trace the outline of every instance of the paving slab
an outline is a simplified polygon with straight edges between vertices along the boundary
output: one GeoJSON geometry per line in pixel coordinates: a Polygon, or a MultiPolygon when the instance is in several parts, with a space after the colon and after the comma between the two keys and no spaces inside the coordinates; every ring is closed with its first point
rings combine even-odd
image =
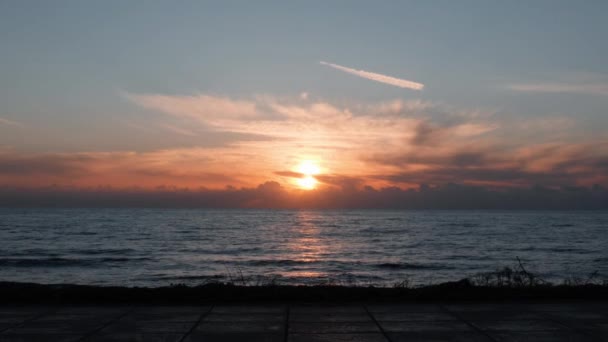
{"type": "Polygon", "coordinates": [[[220,313],[212,312],[205,317],[204,318],[204,322],[260,322],[260,321],[281,323],[285,321],[286,313],[237,313],[233,314],[227,313],[220,313]]]}
{"type": "Polygon", "coordinates": [[[595,302],[595,301],[564,301],[560,302],[540,303],[523,304],[517,307],[524,306],[533,311],[551,312],[576,311],[584,311],[586,312],[591,311],[608,313],[608,304],[604,301],[595,302]]]}
{"type": "Polygon", "coordinates": [[[212,312],[215,313],[229,313],[233,314],[238,313],[242,314],[249,313],[282,313],[286,311],[287,306],[268,305],[270,306],[258,305],[254,305],[250,306],[246,305],[230,305],[226,306],[214,306],[212,312]]]}
{"type": "Polygon", "coordinates": [[[548,319],[547,315],[540,313],[520,311],[517,312],[513,311],[486,311],[464,312],[452,310],[449,312],[456,317],[469,321],[481,321],[485,320],[508,321],[537,320],[544,320],[548,319]]]}
{"type": "Polygon", "coordinates": [[[291,305],[274,304],[197,306],[139,306],[135,307],[113,306],[33,307],[0,307],[0,341],[150,341],[154,342],[203,341],[257,341],[270,342],[301,341],[393,341],[608,341],[608,306],[604,303],[577,303],[542,303],[538,304],[498,303],[473,304],[461,303],[445,305],[431,304],[373,304],[331,305],[314,303],[291,305]]]}
{"type": "Polygon", "coordinates": [[[458,319],[454,316],[448,313],[444,312],[382,312],[378,313],[372,313],[376,320],[381,321],[428,321],[426,322],[437,321],[441,322],[446,321],[457,321],[458,319]]]}
{"type": "Polygon", "coordinates": [[[385,342],[389,341],[381,334],[377,333],[360,333],[358,334],[290,334],[288,338],[288,342],[328,342],[332,341],[339,342],[385,342]]]}
{"type": "Polygon", "coordinates": [[[199,306],[177,307],[172,307],[163,306],[159,307],[139,307],[135,308],[122,318],[121,320],[131,320],[145,322],[156,322],[160,321],[167,322],[196,322],[200,320],[201,316],[209,312],[211,306],[199,306]]]}
{"type": "Polygon", "coordinates": [[[169,315],[199,315],[208,311],[212,307],[208,305],[206,306],[142,306],[133,308],[131,312],[135,314],[160,315],[164,316],[169,315]]]}
{"type": "Polygon", "coordinates": [[[406,303],[404,304],[377,304],[367,305],[366,307],[370,312],[374,314],[381,313],[397,313],[420,312],[443,312],[444,310],[439,305],[435,304],[406,303]]]}
{"type": "Polygon", "coordinates": [[[458,321],[380,321],[378,322],[384,331],[389,332],[443,332],[441,333],[449,332],[453,333],[470,332],[474,331],[474,329],[465,323],[458,321]]]}
{"type": "Polygon", "coordinates": [[[332,312],[306,313],[296,313],[290,312],[289,318],[290,322],[367,322],[372,320],[369,314],[365,312],[357,313],[336,313],[332,312]]]}
{"type": "Polygon", "coordinates": [[[31,316],[53,311],[57,309],[57,308],[46,306],[0,306],[0,316],[11,315],[27,315],[31,316]]]}
{"type": "Polygon", "coordinates": [[[209,322],[203,321],[193,330],[196,332],[206,334],[229,333],[283,333],[284,329],[285,329],[284,322],[254,322],[250,321],[244,322],[209,322]]]}
{"type": "Polygon", "coordinates": [[[242,341],[251,342],[284,342],[284,334],[280,333],[261,333],[241,332],[233,333],[235,332],[219,333],[207,333],[196,331],[184,338],[184,342],[244,342],[242,341]]]}
{"type": "Polygon", "coordinates": [[[152,314],[148,313],[130,313],[121,318],[121,320],[129,320],[143,322],[156,322],[160,321],[167,322],[190,322],[188,323],[196,322],[201,318],[202,313],[191,314],[173,313],[168,314],[164,315],[156,313],[152,314]]]}
{"type": "Polygon", "coordinates": [[[545,317],[550,317],[554,319],[562,320],[567,321],[587,321],[585,322],[594,321],[604,322],[608,321],[608,313],[589,311],[556,311],[539,313],[545,317]]]}
{"type": "Polygon", "coordinates": [[[141,321],[128,319],[126,320],[121,320],[108,325],[101,330],[101,333],[126,333],[126,334],[135,332],[148,333],[180,333],[184,334],[191,330],[195,326],[196,322],[174,322],[158,320],[160,321],[141,321]]]}
{"type": "Polygon", "coordinates": [[[493,331],[488,333],[495,341],[504,342],[571,342],[604,341],[603,339],[599,339],[588,335],[577,332],[564,330],[555,330],[551,331],[493,331]]]}
{"type": "Polygon", "coordinates": [[[2,333],[15,334],[85,334],[100,328],[106,323],[102,321],[82,320],[46,320],[42,321],[32,321],[9,329],[2,333]]]}
{"type": "Polygon", "coordinates": [[[108,307],[108,306],[71,306],[66,307],[62,307],[53,312],[53,315],[80,316],[94,316],[98,317],[107,316],[117,316],[133,309],[129,307],[119,306],[108,307]]]}
{"type": "Polygon", "coordinates": [[[10,329],[24,324],[29,321],[45,315],[53,311],[52,309],[48,308],[14,308],[0,307],[0,333],[4,332],[10,329]]]}
{"type": "Polygon", "coordinates": [[[132,333],[126,333],[102,333],[98,335],[92,336],[84,340],[87,342],[179,342],[183,338],[184,334],[166,333],[142,333],[138,332],[132,333]]]}
{"type": "Polygon", "coordinates": [[[515,331],[542,331],[563,330],[566,328],[562,325],[548,320],[493,320],[490,316],[486,319],[482,320],[474,320],[470,322],[477,327],[485,331],[488,330],[515,331]]]}
{"type": "Polygon", "coordinates": [[[10,315],[4,316],[0,315],[0,332],[1,332],[8,329],[20,324],[23,324],[24,322],[33,318],[33,316],[29,315],[10,315]]]}
{"type": "Polygon", "coordinates": [[[290,307],[290,313],[295,315],[300,314],[329,314],[327,313],[336,314],[366,314],[367,312],[362,305],[332,306],[334,305],[302,305],[298,306],[294,306],[290,307]]]}
{"type": "Polygon", "coordinates": [[[573,330],[595,337],[603,341],[608,341],[608,321],[603,321],[601,322],[587,322],[578,324],[573,327],[573,330]]]}
{"type": "Polygon", "coordinates": [[[56,334],[40,333],[36,334],[28,333],[23,334],[4,334],[0,335],[0,342],[75,342],[79,340],[83,336],[74,334],[56,334]]]}
{"type": "Polygon", "coordinates": [[[380,331],[378,327],[371,319],[369,322],[292,322],[289,326],[289,331],[292,333],[320,333],[324,334],[331,333],[379,333],[380,331]]]}
{"type": "Polygon", "coordinates": [[[483,334],[475,332],[460,332],[456,333],[452,332],[421,331],[417,332],[392,332],[386,333],[392,342],[411,342],[415,341],[436,342],[495,342],[495,340],[483,334]]]}
{"type": "Polygon", "coordinates": [[[24,314],[18,313],[16,314],[0,313],[0,324],[4,323],[5,324],[12,324],[24,321],[28,319],[30,319],[38,315],[39,314],[24,314]]]}

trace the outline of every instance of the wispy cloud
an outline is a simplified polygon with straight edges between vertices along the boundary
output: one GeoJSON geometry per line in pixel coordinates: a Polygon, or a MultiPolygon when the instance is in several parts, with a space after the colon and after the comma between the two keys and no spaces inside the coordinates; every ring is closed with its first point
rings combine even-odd
{"type": "Polygon", "coordinates": [[[20,127],[24,126],[21,123],[17,122],[2,118],[0,118],[0,125],[6,125],[11,126],[20,127]]]}
{"type": "Polygon", "coordinates": [[[608,83],[531,83],[527,84],[513,84],[507,85],[507,88],[511,90],[525,92],[548,93],[576,93],[581,94],[604,95],[608,95],[608,83]]]}
{"type": "Polygon", "coordinates": [[[317,177],[320,187],[362,188],[363,184],[375,187],[394,186],[410,188],[423,184],[437,185],[449,183],[472,184],[496,187],[540,184],[550,186],[589,186],[595,184],[608,185],[608,141],[599,133],[588,134],[581,140],[574,122],[555,118],[539,120],[510,120],[501,115],[484,115],[480,109],[467,110],[430,102],[395,100],[376,103],[335,104],[317,97],[304,101],[296,94],[285,97],[268,95],[234,99],[229,97],[200,94],[189,96],[154,94],[126,94],[133,102],[156,113],[145,118],[143,129],[150,129],[155,140],[174,140],[159,150],[32,154],[8,150],[0,153],[0,186],[43,187],[52,184],[68,187],[88,188],[107,185],[116,188],[138,187],[151,190],[159,186],[195,189],[201,186],[211,189],[224,189],[226,185],[251,187],[269,180],[278,181],[290,188],[297,187],[298,165],[304,160],[317,161],[324,173],[317,177]],[[567,129],[555,130],[556,122],[567,129]]]}
{"type": "MultiPolygon", "coordinates": [[[[266,134],[274,139],[262,141],[240,142],[224,149],[219,160],[225,163],[227,153],[233,153],[239,170],[253,170],[251,174],[283,178],[279,180],[288,184],[293,181],[293,166],[306,158],[317,160],[332,173],[361,178],[368,184],[374,186],[395,185],[410,187],[420,183],[437,184],[453,182],[499,186],[525,186],[538,183],[554,185],[573,185],[606,184],[605,169],[608,147],[602,140],[589,136],[587,145],[574,144],[568,137],[556,132],[551,122],[521,121],[514,122],[495,115],[480,114],[482,110],[465,110],[433,103],[397,100],[377,103],[355,104],[340,106],[321,100],[302,101],[296,97],[283,98],[270,96],[233,100],[227,97],[216,97],[206,94],[185,97],[154,94],[131,95],[137,104],[177,117],[194,118],[204,126],[222,132],[234,132],[244,134],[266,134]],[[252,109],[247,116],[232,115],[228,118],[219,118],[218,113],[231,114],[240,106],[252,109]],[[546,150],[543,144],[554,139],[557,133],[564,142],[554,149],[546,150]],[[526,157],[534,147],[543,152],[526,157]],[[535,137],[528,137],[532,128],[535,137]]],[[[318,178],[321,183],[334,184],[324,179],[318,178]]],[[[218,167],[229,174],[233,170],[218,167]]]]}
{"type": "Polygon", "coordinates": [[[360,77],[387,84],[402,88],[417,90],[421,90],[424,88],[424,84],[418,83],[416,82],[398,78],[376,73],[363,70],[358,70],[335,64],[326,62],[324,61],[320,61],[320,64],[334,68],[344,72],[352,74],[360,77]]]}
{"type": "Polygon", "coordinates": [[[161,127],[174,133],[187,136],[196,136],[197,134],[192,130],[167,124],[160,124],[161,127]]]}

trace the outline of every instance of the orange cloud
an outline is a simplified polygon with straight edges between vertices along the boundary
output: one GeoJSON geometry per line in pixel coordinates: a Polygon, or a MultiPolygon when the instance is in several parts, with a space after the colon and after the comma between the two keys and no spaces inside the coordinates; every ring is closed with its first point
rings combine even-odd
{"type": "Polygon", "coordinates": [[[253,187],[268,181],[284,183],[285,190],[294,191],[293,178],[299,176],[297,166],[304,160],[315,160],[323,171],[315,177],[319,184],[319,190],[326,188],[404,187],[411,188],[423,183],[436,185],[449,183],[472,184],[501,187],[543,184],[553,186],[607,184],[608,144],[600,137],[587,137],[584,143],[568,141],[568,131],[574,129],[574,123],[568,120],[521,120],[510,122],[503,120],[492,110],[465,110],[431,102],[397,100],[375,103],[357,103],[342,105],[296,96],[292,97],[256,96],[249,99],[233,99],[209,95],[175,96],[148,94],[138,95],[125,95],[139,106],[165,114],[165,117],[152,116],[144,122],[129,122],[130,127],[158,132],[161,140],[168,133],[188,139],[188,146],[137,152],[95,152],[31,154],[7,150],[0,152],[0,185],[39,187],[53,185],[80,188],[106,186],[121,188],[139,187],[149,189],[161,186],[195,189],[199,188],[222,189],[229,185],[239,187],[253,187]],[[213,144],[210,140],[231,136],[231,141],[213,144]],[[555,131],[551,122],[562,122],[563,131],[555,131]]]}

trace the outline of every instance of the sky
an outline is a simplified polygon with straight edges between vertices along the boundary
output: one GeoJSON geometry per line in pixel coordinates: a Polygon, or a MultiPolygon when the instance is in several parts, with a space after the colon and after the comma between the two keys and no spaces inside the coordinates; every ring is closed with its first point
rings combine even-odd
{"type": "Polygon", "coordinates": [[[277,186],[298,206],[297,196],[307,196],[308,203],[325,201],[318,197],[333,191],[367,191],[441,189],[454,185],[494,192],[536,189],[602,189],[608,186],[608,50],[607,2],[603,1],[458,1],[291,1],[183,1],[178,4],[168,1],[0,1],[0,185],[9,204],[14,190],[96,191],[110,188],[113,192],[175,190],[204,191],[226,194],[277,186]]]}

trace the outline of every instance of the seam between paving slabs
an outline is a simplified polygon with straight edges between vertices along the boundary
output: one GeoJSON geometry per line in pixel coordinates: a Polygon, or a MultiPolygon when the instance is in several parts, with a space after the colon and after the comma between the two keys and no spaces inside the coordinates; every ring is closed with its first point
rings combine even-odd
{"type": "Polygon", "coordinates": [[[179,341],[179,342],[183,342],[196,328],[203,320],[213,309],[215,305],[216,304],[212,304],[207,311],[202,312],[198,319],[188,331],[188,332],[185,333],[179,341]]]}
{"type": "Polygon", "coordinates": [[[111,319],[99,327],[94,329],[80,338],[75,341],[79,342],[84,341],[89,338],[93,336],[105,328],[121,319],[136,309],[132,306],[131,308],[127,310],[118,316],[111,319]]]}
{"type": "Polygon", "coordinates": [[[392,342],[385,330],[383,328],[365,305],[363,307],[364,309],[368,315],[376,325],[384,337],[388,342],[392,342]]]}
{"type": "Polygon", "coordinates": [[[288,304],[286,308],[285,316],[284,331],[284,342],[287,342],[288,340],[289,321],[290,315],[290,305],[288,304]]]}
{"type": "Polygon", "coordinates": [[[441,304],[437,306],[441,309],[441,310],[450,315],[454,317],[458,320],[464,323],[478,333],[481,334],[486,337],[490,340],[495,342],[499,342],[497,340],[485,331],[481,329],[472,323],[466,320],[459,315],[454,312],[451,311],[442,305],[441,304]]]}
{"type": "Polygon", "coordinates": [[[28,318],[24,320],[9,326],[1,330],[0,329],[0,334],[1,334],[11,329],[13,329],[22,326],[27,323],[38,319],[46,315],[54,313],[58,311],[59,310],[58,308],[54,308],[38,314],[28,318]]]}
{"type": "Polygon", "coordinates": [[[592,333],[583,329],[580,329],[574,326],[571,326],[565,323],[561,320],[547,313],[541,312],[535,312],[538,314],[548,320],[554,323],[558,324],[571,330],[578,333],[591,337],[600,341],[602,340],[601,336],[592,333]]]}

